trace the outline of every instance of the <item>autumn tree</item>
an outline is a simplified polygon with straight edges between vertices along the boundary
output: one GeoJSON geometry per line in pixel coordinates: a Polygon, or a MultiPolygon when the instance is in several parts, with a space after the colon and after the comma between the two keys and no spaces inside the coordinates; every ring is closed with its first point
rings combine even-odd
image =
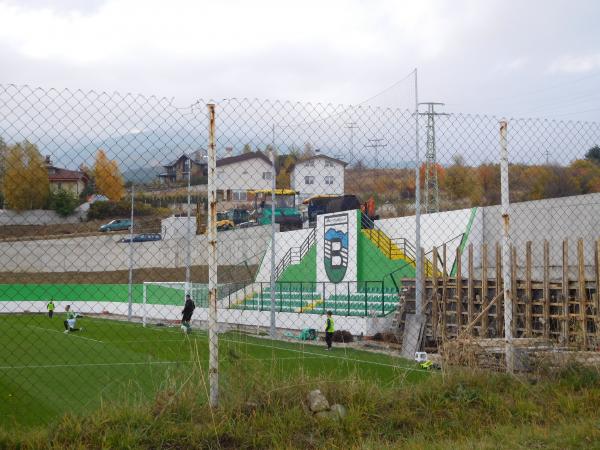
{"type": "Polygon", "coordinates": [[[50,192],[48,173],[44,159],[38,150],[36,146],[27,141],[8,147],[6,153],[4,176],[2,183],[4,198],[9,207],[17,210],[38,209],[46,206],[50,192]]]}
{"type": "Polygon", "coordinates": [[[246,143],[243,147],[242,153],[245,154],[252,153],[252,148],[250,144],[248,143],[246,143]]]}
{"type": "Polygon", "coordinates": [[[477,174],[482,190],[484,204],[489,205],[500,203],[500,168],[499,164],[488,164],[481,164],[477,169],[477,174]]]}
{"type": "Polygon", "coordinates": [[[569,169],[570,177],[577,185],[577,193],[584,194],[598,192],[600,192],[600,166],[588,159],[584,160],[577,160],[572,163],[569,169]]]}
{"type": "Polygon", "coordinates": [[[113,201],[117,201],[121,199],[125,192],[123,179],[116,161],[108,159],[104,150],[99,149],[97,153],[94,169],[94,175],[97,192],[104,195],[113,201]]]}
{"type": "Polygon", "coordinates": [[[454,164],[446,170],[445,183],[445,190],[450,200],[469,198],[473,204],[480,204],[483,196],[483,189],[475,171],[470,167],[466,166],[463,156],[457,155],[454,159],[454,164]]]}
{"type": "MultiPolygon", "coordinates": [[[[434,167],[431,171],[437,173],[438,183],[439,186],[443,186],[445,181],[446,176],[446,172],[442,165],[438,163],[435,163],[434,167]]],[[[421,187],[425,187],[426,169],[426,165],[427,164],[423,163],[420,168],[420,175],[421,187]]]]}
{"type": "Polygon", "coordinates": [[[276,187],[282,189],[289,189],[291,186],[291,172],[293,167],[296,162],[296,159],[293,155],[290,154],[286,155],[280,155],[283,157],[283,161],[280,162],[280,164],[276,180],[276,187]]]}
{"type": "Polygon", "coordinates": [[[600,146],[596,145],[588,150],[585,155],[585,159],[589,161],[591,161],[597,164],[598,165],[600,165],[600,146]]]}

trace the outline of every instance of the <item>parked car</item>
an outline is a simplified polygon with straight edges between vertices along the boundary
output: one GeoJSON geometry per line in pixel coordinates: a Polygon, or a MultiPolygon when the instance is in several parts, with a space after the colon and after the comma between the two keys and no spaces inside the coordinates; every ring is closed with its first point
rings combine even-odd
{"type": "Polygon", "coordinates": [[[100,226],[99,231],[104,232],[111,231],[115,231],[128,230],[131,226],[131,221],[128,219],[115,219],[106,224],[100,226]]]}
{"type": "MultiPolygon", "coordinates": [[[[145,234],[140,234],[133,237],[133,242],[142,242],[157,241],[162,239],[161,234],[155,233],[147,233],[145,234]]],[[[119,242],[124,243],[129,243],[131,238],[127,237],[119,240],[119,242]]]]}

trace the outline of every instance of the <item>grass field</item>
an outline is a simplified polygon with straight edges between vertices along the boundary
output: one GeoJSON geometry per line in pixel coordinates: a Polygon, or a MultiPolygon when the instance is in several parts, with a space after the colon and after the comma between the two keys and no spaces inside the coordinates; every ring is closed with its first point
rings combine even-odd
{"type": "MultiPolygon", "coordinates": [[[[208,360],[207,334],[199,330],[186,337],[177,327],[143,327],[139,324],[101,318],[87,317],[78,320],[78,326],[84,326],[84,332],[63,334],[62,313],[51,319],[44,315],[0,315],[0,425],[4,427],[41,425],[56,420],[65,413],[88,414],[106,402],[133,402],[149,400],[167,387],[172,380],[190,372],[192,365],[196,363],[205,368],[208,360]]],[[[236,332],[228,332],[220,335],[219,353],[221,390],[226,392],[229,384],[238,379],[239,371],[247,371],[248,375],[263,377],[277,384],[301,374],[314,378],[341,381],[350,376],[368,380],[379,386],[394,386],[417,381],[431,375],[415,369],[414,363],[385,355],[351,349],[335,348],[329,353],[324,347],[292,342],[276,341],[236,332]]]]}

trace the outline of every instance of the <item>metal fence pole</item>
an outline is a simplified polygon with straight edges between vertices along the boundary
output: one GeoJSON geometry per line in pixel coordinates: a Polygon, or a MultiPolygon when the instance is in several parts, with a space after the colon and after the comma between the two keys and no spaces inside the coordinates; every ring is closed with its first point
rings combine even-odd
{"type": "Polygon", "coordinates": [[[131,188],[131,204],[130,231],[129,254],[129,265],[128,288],[128,321],[131,321],[132,317],[132,312],[133,294],[132,290],[133,278],[133,241],[134,219],[134,186],[132,183],[131,188]]]}
{"type": "Polygon", "coordinates": [[[270,336],[275,339],[276,335],[275,290],[276,279],[275,266],[276,225],[275,222],[275,200],[276,178],[275,140],[275,124],[272,127],[272,137],[271,160],[272,165],[271,186],[272,190],[271,195],[271,258],[270,285],[270,298],[271,302],[270,309],[270,336]]]}
{"type": "Polygon", "coordinates": [[[187,207],[186,230],[186,255],[185,292],[186,296],[191,293],[191,288],[190,284],[191,278],[191,212],[191,173],[192,169],[191,160],[191,153],[187,159],[187,207]]]}
{"type": "Polygon", "coordinates": [[[507,121],[504,120],[500,122],[500,156],[501,178],[501,206],[503,230],[502,243],[502,275],[504,282],[504,328],[506,347],[506,361],[507,371],[511,373],[514,372],[514,352],[512,330],[513,313],[512,308],[512,299],[511,294],[513,281],[511,277],[510,262],[510,219],[509,186],[508,161],[507,138],[507,121]]]}
{"type": "Polygon", "coordinates": [[[215,104],[208,104],[209,122],[208,165],[208,204],[209,208],[208,223],[208,259],[209,315],[208,325],[209,331],[209,376],[210,394],[209,399],[210,405],[214,408],[218,406],[218,344],[217,321],[217,241],[216,218],[217,205],[216,186],[216,159],[215,132],[215,104]]]}
{"type": "MultiPolygon", "coordinates": [[[[415,91],[415,177],[416,181],[415,188],[415,239],[415,248],[420,249],[421,245],[420,202],[420,197],[421,193],[420,186],[420,160],[419,137],[418,84],[417,67],[414,71],[415,91]]],[[[422,296],[422,279],[423,275],[422,270],[421,255],[419,251],[416,251],[415,262],[416,266],[415,287],[415,311],[416,315],[421,315],[421,304],[420,300],[422,296]]]]}

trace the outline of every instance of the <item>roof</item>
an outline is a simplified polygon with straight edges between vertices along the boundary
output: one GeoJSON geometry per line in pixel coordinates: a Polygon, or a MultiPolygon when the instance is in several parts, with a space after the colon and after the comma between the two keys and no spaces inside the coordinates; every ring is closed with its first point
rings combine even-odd
{"type": "Polygon", "coordinates": [[[327,160],[343,165],[344,167],[348,165],[348,163],[339,159],[335,158],[322,154],[318,154],[313,156],[299,160],[292,166],[290,167],[290,171],[294,169],[296,165],[312,160],[317,159],[323,159],[327,160]]]}
{"type": "MultiPolygon", "coordinates": [[[[193,158],[184,153],[176,159],[169,163],[163,165],[163,167],[167,168],[168,167],[172,167],[176,165],[180,160],[189,158],[192,162],[198,165],[204,165],[208,164],[204,161],[193,158]]],[[[195,152],[193,153],[197,153],[199,152],[195,152]]]]}
{"type": "Polygon", "coordinates": [[[249,160],[254,159],[260,159],[269,164],[271,164],[270,159],[263,153],[259,151],[254,152],[244,153],[239,155],[223,158],[216,161],[216,166],[219,167],[249,160]]]}
{"type": "Polygon", "coordinates": [[[49,181],[77,181],[87,179],[87,175],[83,172],[79,171],[74,171],[66,169],[56,167],[52,166],[47,166],[49,173],[48,172],[49,181]],[[51,173],[50,171],[55,171],[55,173],[51,173]]]}

